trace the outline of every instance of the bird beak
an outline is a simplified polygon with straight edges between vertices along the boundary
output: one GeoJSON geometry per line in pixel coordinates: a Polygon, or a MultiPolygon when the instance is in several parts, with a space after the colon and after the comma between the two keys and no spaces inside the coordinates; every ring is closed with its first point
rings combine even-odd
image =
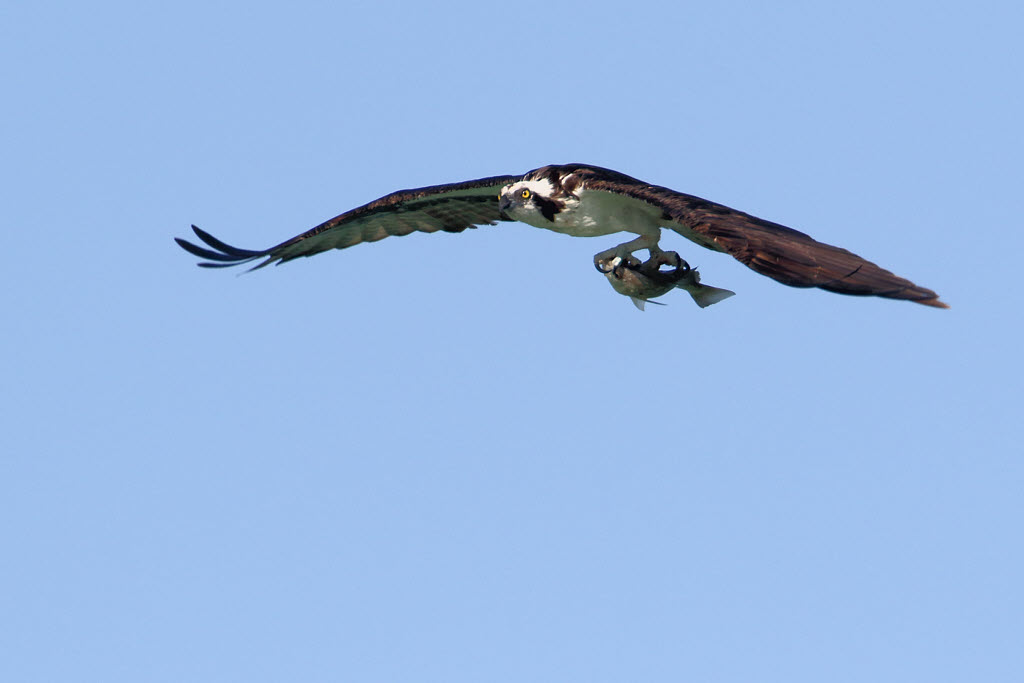
{"type": "Polygon", "coordinates": [[[499,214],[504,218],[508,218],[507,211],[511,206],[512,202],[510,198],[506,196],[501,196],[499,199],[499,214]]]}

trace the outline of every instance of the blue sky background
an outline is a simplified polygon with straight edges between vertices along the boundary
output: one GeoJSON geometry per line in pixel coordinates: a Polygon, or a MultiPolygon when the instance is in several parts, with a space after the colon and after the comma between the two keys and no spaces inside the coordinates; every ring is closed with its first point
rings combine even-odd
{"type": "Polygon", "coordinates": [[[596,3],[173,3],[17,3],[0,9],[0,71],[3,83],[0,182],[6,258],[0,272],[0,423],[0,679],[7,681],[1021,681],[1024,659],[1021,269],[1022,153],[1021,14],[1015,3],[596,3]],[[591,256],[616,238],[573,239],[517,225],[389,240],[246,275],[201,270],[171,241],[193,222],[242,247],[264,248],[389,191],[575,161],[599,164],[772,219],[855,251],[939,292],[952,310],[787,288],[671,235],[664,241],[737,297],[702,311],[681,291],[641,314],[592,270],[591,256]]]}

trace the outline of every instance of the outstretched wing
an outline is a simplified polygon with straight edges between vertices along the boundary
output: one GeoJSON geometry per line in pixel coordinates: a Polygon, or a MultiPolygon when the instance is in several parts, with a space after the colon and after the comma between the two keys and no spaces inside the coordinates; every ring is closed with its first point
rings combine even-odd
{"type": "Polygon", "coordinates": [[[700,198],[663,187],[649,185],[619,173],[592,168],[576,170],[588,190],[605,190],[637,199],[663,210],[665,223],[681,234],[708,248],[728,253],[755,271],[792,287],[815,287],[842,294],[867,295],[906,300],[939,308],[947,308],[934,291],[916,285],[845,249],[820,242],[801,232],[700,198]]]}
{"type": "Polygon", "coordinates": [[[204,267],[226,267],[263,259],[254,269],[333,249],[342,249],[364,242],[373,242],[389,236],[407,235],[415,231],[426,232],[459,232],[477,225],[494,225],[497,221],[510,220],[500,213],[498,203],[499,190],[505,185],[518,180],[523,176],[497,176],[464,182],[398,191],[335,217],[274,247],[259,251],[241,249],[225,243],[193,225],[195,233],[206,246],[199,246],[179,237],[174,239],[183,249],[207,261],[197,264],[204,267]]]}

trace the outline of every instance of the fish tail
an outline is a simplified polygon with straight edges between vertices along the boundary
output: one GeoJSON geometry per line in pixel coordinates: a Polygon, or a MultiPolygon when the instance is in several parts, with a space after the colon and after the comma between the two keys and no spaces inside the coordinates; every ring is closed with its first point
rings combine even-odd
{"type": "Polygon", "coordinates": [[[734,295],[735,292],[725,289],[699,284],[695,284],[685,288],[699,307],[704,308],[721,301],[734,295]]]}

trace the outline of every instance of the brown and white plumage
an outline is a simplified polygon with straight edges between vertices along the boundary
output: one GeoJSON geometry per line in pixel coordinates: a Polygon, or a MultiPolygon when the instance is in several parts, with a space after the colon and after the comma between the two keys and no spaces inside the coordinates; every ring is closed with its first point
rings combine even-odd
{"type": "Polygon", "coordinates": [[[822,243],[799,231],[700,198],[643,182],[618,172],[581,164],[546,166],[520,176],[502,176],[396,192],[341,215],[270,249],[259,251],[237,249],[192,226],[208,249],[178,238],[177,243],[191,253],[207,260],[202,266],[221,267],[263,259],[255,268],[325,251],[417,231],[432,232],[439,230],[458,232],[477,225],[489,225],[502,220],[519,220],[534,226],[576,236],[598,236],[623,231],[636,233],[638,237],[594,256],[596,261],[628,256],[642,248],[659,255],[660,228],[668,228],[709,249],[728,253],[755,271],[792,287],[814,287],[838,293],[902,299],[940,308],[947,307],[934,291],[918,286],[842,248],[822,243]]]}

